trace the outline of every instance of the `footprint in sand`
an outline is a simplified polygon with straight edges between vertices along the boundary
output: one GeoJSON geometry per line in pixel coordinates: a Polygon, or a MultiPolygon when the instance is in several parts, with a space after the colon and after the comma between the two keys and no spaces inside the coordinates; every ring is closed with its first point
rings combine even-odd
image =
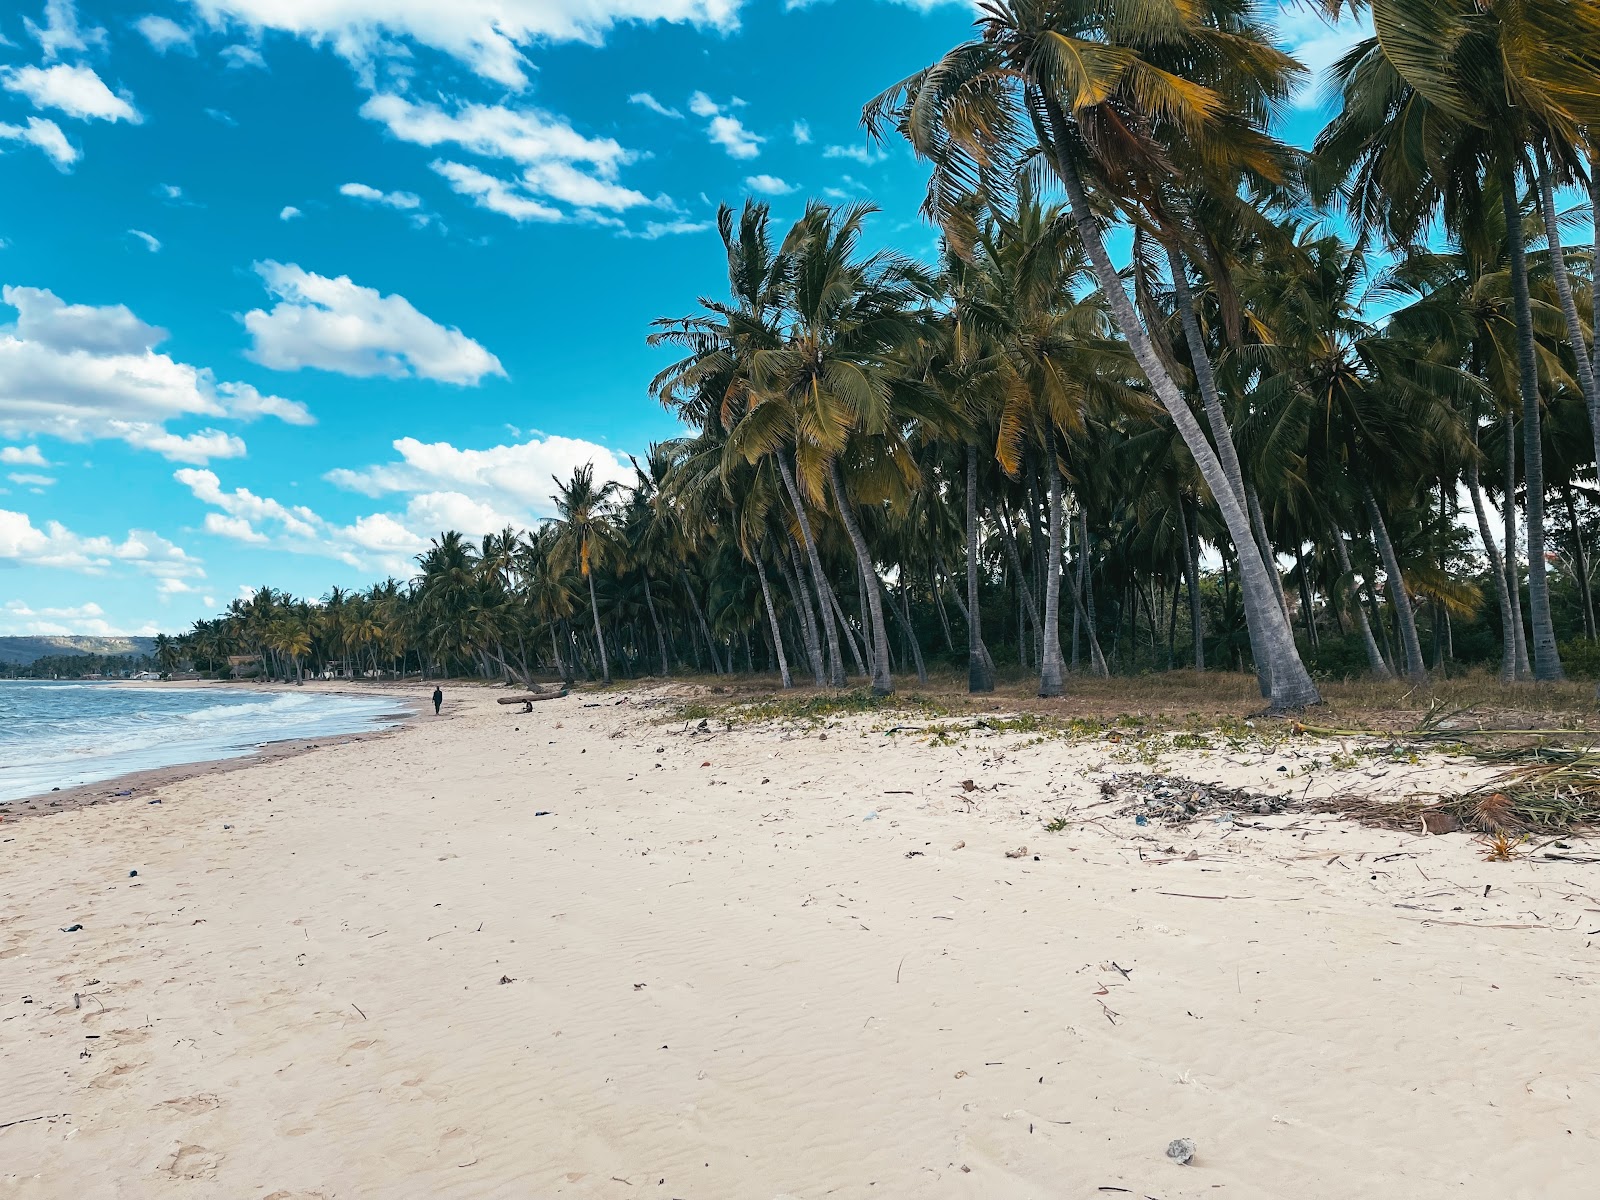
{"type": "Polygon", "coordinates": [[[220,1100],[215,1094],[202,1093],[194,1095],[167,1100],[155,1106],[156,1110],[166,1110],[186,1114],[193,1114],[213,1110],[220,1106],[220,1100]]]}
{"type": "Polygon", "coordinates": [[[198,1145],[186,1144],[178,1147],[161,1169],[175,1178],[194,1179],[213,1179],[224,1156],[198,1145]]]}
{"type": "Polygon", "coordinates": [[[104,1089],[119,1086],[123,1081],[123,1077],[144,1065],[143,1063],[117,1065],[102,1073],[89,1083],[90,1087],[104,1089]]]}
{"type": "Polygon", "coordinates": [[[328,1200],[324,1192],[308,1192],[280,1190],[267,1195],[263,1200],[328,1200]]]}

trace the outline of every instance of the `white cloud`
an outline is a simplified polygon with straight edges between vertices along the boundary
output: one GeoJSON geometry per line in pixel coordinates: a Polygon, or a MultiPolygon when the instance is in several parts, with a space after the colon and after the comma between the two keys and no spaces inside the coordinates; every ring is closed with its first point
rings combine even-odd
{"type": "Polygon", "coordinates": [[[793,125],[792,133],[795,143],[803,145],[810,144],[812,140],[812,133],[808,122],[804,120],[796,120],[793,125]]]}
{"type": "Polygon", "coordinates": [[[106,31],[96,26],[80,30],[73,0],[46,0],[44,11],[45,24],[41,27],[24,17],[24,25],[40,45],[46,61],[52,61],[66,50],[85,51],[92,45],[103,45],[106,31]]]}
{"type": "Polygon", "coordinates": [[[629,98],[629,103],[642,106],[660,115],[673,119],[683,120],[683,114],[678,110],[664,105],[648,92],[633,93],[629,98]]]}
{"type": "Polygon", "coordinates": [[[160,535],[146,531],[130,531],[121,542],[105,536],[81,536],[56,521],[46,521],[42,529],[35,527],[26,513],[0,509],[0,561],[11,561],[19,565],[50,567],[101,575],[114,566],[125,566],[158,578],[195,578],[205,576],[200,562],[160,535]]]}
{"type": "Polygon", "coordinates": [[[1280,3],[1274,16],[1282,46],[1308,67],[1308,75],[1293,99],[1294,107],[1309,109],[1318,107],[1327,70],[1350,49],[1373,32],[1370,12],[1345,17],[1331,25],[1310,7],[1280,3]]]}
{"type": "Polygon", "coordinates": [[[201,15],[216,26],[238,25],[254,31],[270,28],[329,45],[358,66],[396,53],[396,42],[408,40],[451,55],[485,78],[514,89],[527,84],[527,64],[522,50],[535,43],[579,41],[598,45],[611,28],[620,23],[663,21],[729,30],[735,27],[741,0],[450,0],[293,0],[192,0],[201,15]]]}
{"type": "Polygon", "coordinates": [[[422,314],[399,294],[383,296],[377,290],[354,284],[348,277],[328,278],[306,271],[296,265],[269,261],[254,264],[268,291],[280,301],[270,311],[252,310],[243,319],[254,342],[248,357],[278,371],[312,367],[353,376],[418,377],[460,384],[478,384],[485,375],[506,375],[497,357],[457,329],[443,327],[422,314]]]}
{"type": "Polygon", "coordinates": [[[170,49],[177,48],[191,53],[193,48],[193,33],[165,16],[147,15],[136,22],[134,27],[157,53],[164,54],[170,49]]]}
{"type": "Polygon", "coordinates": [[[700,222],[684,219],[664,222],[648,222],[642,230],[621,230],[621,236],[642,240],[653,241],[665,236],[669,236],[702,232],[712,227],[710,222],[700,222]]]}
{"type": "Polygon", "coordinates": [[[104,609],[92,601],[77,606],[32,608],[22,600],[11,600],[0,606],[0,635],[13,636],[53,636],[74,635],[105,636],[114,634],[115,630],[105,619],[104,609]]]}
{"type": "Polygon", "coordinates": [[[876,145],[844,146],[830,145],[823,150],[823,157],[831,159],[848,158],[869,166],[884,161],[888,156],[886,151],[876,145]]]}
{"type": "Polygon", "coordinates": [[[0,447],[0,464],[26,466],[49,467],[54,465],[47,461],[36,445],[10,446],[0,447]]]}
{"type": "Polygon", "coordinates": [[[143,119],[126,96],[113,93],[91,67],[78,65],[59,64],[44,68],[32,66],[0,69],[0,84],[8,90],[25,96],[38,108],[52,108],[83,120],[94,119],[138,123],[143,119]]]}
{"type": "Polygon", "coordinates": [[[13,482],[21,486],[28,486],[38,488],[53,486],[57,481],[54,477],[32,473],[14,472],[8,474],[8,478],[13,482]]]}
{"type": "Polygon", "coordinates": [[[415,102],[395,94],[378,94],[366,101],[361,114],[384,125],[393,137],[429,148],[452,144],[482,157],[508,161],[520,168],[521,176],[513,181],[458,162],[435,160],[433,169],[450,181],[455,192],[472,197],[478,205],[520,221],[566,219],[574,214],[554,208],[550,201],[567,204],[579,210],[603,209],[617,211],[643,206],[672,207],[667,197],[651,198],[616,181],[620,168],[639,156],[610,138],[589,138],[576,131],[565,119],[536,109],[513,109],[498,105],[464,104],[450,111],[435,104],[415,102]]]}
{"type": "Polygon", "coordinates": [[[128,233],[141,241],[152,254],[160,251],[162,243],[152,235],[144,231],[136,229],[129,229],[128,233]]]}
{"type": "Polygon", "coordinates": [[[234,44],[223,48],[218,54],[226,68],[238,70],[243,69],[267,69],[265,59],[256,47],[243,44],[234,44]]]}
{"type": "Polygon", "coordinates": [[[702,91],[692,93],[689,107],[695,115],[708,118],[707,133],[711,142],[722,146],[731,157],[742,160],[759,157],[761,144],[767,139],[748,130],[730,110],[743,104],[736,96],[727,107],[720,106],[702,91]]]}
{"type": "Polygon", "coordinates": [[[0,122],[0,139],[21,141],[32,144],[43,150],[60,170],[65,171],[81,156],[81,152],[68,141],[58,125],[51,120],[30,116],[25,127],[0,122]]]}
{"type": "Polygon", "coordinates": [[[461,449],[447,442],[426,443],[413,438],[402,438],[393,443],[400,460],[359,470],[335,469],[325,478],[341,487],[374,497],[391,494],[434,495],[456,492],[478,503],[498,508],[513,504],[521,522],[554,515],[552,476],[567,478],[577,466],[593,462],[598,481],[632,479],[631,467],[626,459],[605,447],[585,440],[549,435],[510,445],[499,445],[485,449],[461,449]]]}
{"type": "Polygon", "coordinates": [[[155,351],[167,332],[142,322],[125,306],[68,305],[46,289],[7,286],[0,290],[0,297],[19,314],[14,325],[0,325],[0,436],[14,439],[41,434],[79,443],[109,438],[186,463],[243,455],[244,443],[234,435],[210,428],[182,435],[167,429],[166,422],[189,418],[249,420],[267,414],[300,424],[311,420],[302,405],[276,397],[264,397],[247,384],[218,383],[209,369],[192,366],[155,351]]]}
{"type": "Polygon", "coordinates": [[[477,206],[522,221],[558,222],[567,219],[562,211],[534,200],[522,193],[517,183],[505,181],[466,164],[437,160],[430,164],[432,169],[446,179],[456,193],[471,197],[477,206]]]}
{"type": "Polygon", "coordinates": [[[339,189],[340,195],[402,210],[414,210],[420,207],[421,202],[419,197],[412,193],[400,191],[385,192],[364,183],[353,182],[342,185],[339,189]]]}
{"type": "Polygon", "coordinates": [[[302,215],[301,210],[296,207],[286,205],[280,210],[279,217],[280,221],[290,221],[302,215]]]}
{"type": "Polygon", "coordinates": [[[753,191],[768,195],[785,195],[795,191],[796,187],[778,177],[768,174],[759,174],[745,178],[746,187],[753,191]]]}

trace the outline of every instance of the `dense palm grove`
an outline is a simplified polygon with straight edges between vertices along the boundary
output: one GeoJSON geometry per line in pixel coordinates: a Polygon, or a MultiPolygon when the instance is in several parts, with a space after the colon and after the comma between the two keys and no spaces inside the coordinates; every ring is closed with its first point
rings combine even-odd
{"type": "Polygon", "coordinates": [[[905,139],[931,171],[924,213],[944,235],[935,265],[868,247],[871,206],[813,204],[787,229],[756,202],[719,213],[728,291],[656,323],[649,339],[675,356],[651,390],[690,432],[649,450],[628,487],[597,481],[588,467],[554,484],[558,517],[529,532],[436,537],[414,579],[303,601],[265,588],[184,636],[176,650],[205,671],[259,653],[270,673],[427,671],[516,679],[745,671],[834,687],[860,676],[881,694],[937,662],[965,666],[972,691],[993,689],[997,673],[1036,674],[1041,696],[1061,694],[1071,673],[1252,669],[1276,709],[1317,702],[1316,678],[1367,673],[1413,677],[1484,663],[1510,679],[1554,680],[1599,662],[1592,584],[1600,414],[1600,292],[1592,284],[1600,217],[1591,130],[1600,129],[1600,5],[1549,0],[1374,0],[1376,34],[1338,62],[1328,83],[1338,110],[1310,153],[1285,147],[1270,132],[1273,113],[1304,81],[1255,6],[1230,0],[990,0],[970,41],[868,103],[863,121],[876,139],[905,139]],[[1562,238],[1589,227],[1588,245],[1564,247],[1562,238]]]}

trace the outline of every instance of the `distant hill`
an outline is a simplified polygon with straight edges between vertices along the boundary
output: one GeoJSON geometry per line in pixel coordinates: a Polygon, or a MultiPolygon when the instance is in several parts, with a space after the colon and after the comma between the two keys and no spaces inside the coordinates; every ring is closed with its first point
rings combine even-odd
{"type": "Polygon", "coordinates": [[[154,639],[150,637],[95,637],[62,635],[58,636],[0,636],[0,663],[25,666],[40,658],[53,655],[148,655],[154,652],[154,639]]]}

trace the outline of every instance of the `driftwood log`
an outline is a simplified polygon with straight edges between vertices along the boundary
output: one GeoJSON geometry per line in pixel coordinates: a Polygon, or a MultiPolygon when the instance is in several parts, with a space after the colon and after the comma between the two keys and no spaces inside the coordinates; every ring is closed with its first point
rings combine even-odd
{"type": "Polygon", "coordinates": [[[565,697],[569,694],[568,689],[564,688],[557,692],[545,694],[509,696],[497,698],[497,703],[502,705],[519,704],[524,705],[523,712],[532,712],[532,703],[565,697]]]}

